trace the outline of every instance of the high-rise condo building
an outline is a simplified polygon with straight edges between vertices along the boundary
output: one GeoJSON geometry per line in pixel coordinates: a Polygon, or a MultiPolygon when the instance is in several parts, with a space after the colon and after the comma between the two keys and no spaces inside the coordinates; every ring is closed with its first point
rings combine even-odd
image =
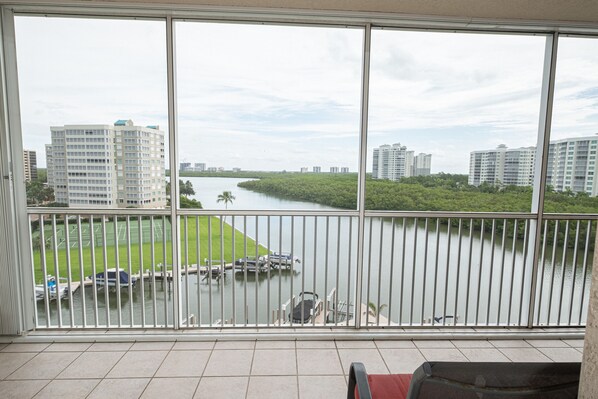
{"type": "Polygon", "coordinates": [[[29,150],[23,150],[24,168],[24,173],[26,182],[30,182],[33,180],[37,180],[37,167],[36,152],[29,150]]]}
{"type": "Polygon", "coordinates": [[[349,168],[347,167],[341,167],[340,169],[340,173],[349,173],[349,168]]]}
{"type": "Polygon", "coordinates": [[[314,166],[312,170],[313,170],[313,173],[320,173],[321,171],[321,167],[319,166],[314,166]]]}
{"type": "Polygon", "coordinates": [[[385,179],[397,181],[403,177],[431,175],[431,154],[427,154],[421,153],[415,156],[413,151],[408,151],[406,146],[402,146],[399,142],[392,145],[383,145],[373,150],[373,164],[372,177],[375,179],[385,179]]]}
{"type": "MultiPolygon", "coordinates": [[[[598,186],[595,179],[598,171],[596,162],[598,137],[594,136],[558,140],[550,142],[547,163],[547,184],[553,187],[554,191],[562,191],[585,192],[592,196],[598,195],[598,186]]],[[[500,145],[496,150],[470,152],[470,168],[468,181],[470,185],[478,186],[482,183],[523,186],[531,186],[533,182],[536,156],[536,147],[528,147],[509,149],[504,145],[500,145]]]]}
{"type": "Polygon", "coordinates": [[[68,125],[51,128],[52,144],[46,146],[46,152],[48,172],[48,182],[54,189],[56,202],[63,203],[73,207],[130,207],[153,208],[166,207],[165,175],[164,132],[157,126],[135,126],[131,120],[119,120],[113,125],[68,125]]]}
{"type": "Polygon", "coordinates": [[[475,151],[470,153],[470,168],[468,182],[471,185],[478,186],[483,183],[522,186],[531,186],[533,183],[536,147],[526,147],[509,149],[504,143],[493,150],[475,151]]]}
{"type": "Polygon", "coordinates": [[[547,184],[553,187],[555,191],[567,191],[568,189],[574,192],[585,192],[592,196],[598,195],[598,185],[596,182],[596,177],[598,170],[596,162],[598,140],[598,136],[591,136],[587,137],[572,138],[554,141],[550,142],[548,157],[547,180],[547,184]]]}
{"type": "Polygon", "coordinates": [[[336,174],[339,173],[339,167],[330,167],[330,173],[336,174]]]}

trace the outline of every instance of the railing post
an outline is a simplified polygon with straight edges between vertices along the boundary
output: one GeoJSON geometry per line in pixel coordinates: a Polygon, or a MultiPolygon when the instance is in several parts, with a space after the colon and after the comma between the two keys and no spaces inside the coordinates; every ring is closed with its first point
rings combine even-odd
{"type": "Polygon", "coordinates": [[[175,51],[175,36],[174,23],[170,15],[166,19],[167,58],[168,112],[169,134],[170,188],[171,208],[171,236],[173,284],[173,325],[175,329],[179,329],[182,320],[180,286],[180,248],[178,214],[179,200],[179,184],[177,134],[176,80],[175,51]]]}
{"type": "Polygon", "coordinates": [[[548,36],[546,41],[541,98],[541,103],[537,145],[534,178],[532,205],[531,212],[536,214],[536,219],[531,221],[531,229],[529,237],[533,237],[533,254],[528,316],[527,327],[532,328],[535,311],[535,307],[540,251],[542,236],[542,228],[544,213],[544,202],[546,183],[547,168],[553,105],[558,43],[558,33],[554,31],[552,35],[548,36]]]}
{"type": "Polygon", "coordinates": [[[362,291],[363,269],[364,247],[365,235],[365,194],[367,151],[368,106],[369,98],[370,51],[371,45],[371,24],[366,24],[364,31],[362,75],[361,109],[360,118],[359,161],[358,186],[358,197],[357,206],[359,214],[358,219],[357,254],[356,283],[355,304],[354,308],[355,328],[359,330],[361,323],[361,311],[362,291]]]}

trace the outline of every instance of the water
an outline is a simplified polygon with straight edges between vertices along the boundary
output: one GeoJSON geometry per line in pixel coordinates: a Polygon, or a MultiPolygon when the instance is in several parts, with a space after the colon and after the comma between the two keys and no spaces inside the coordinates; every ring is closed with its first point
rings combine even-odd
{"type": "MultiPolygon", "coordinates": [[[[436,219],[429,219],[427,228],[423,219],[416,225],[413,221],[374,218],[367,219],[363,282],[363,303],[373,302],[384,306],[381,315],[395,322],[418,324],[425,323],[434,316],[459,316],[459,323],[501,325],[526,324],[531,270],[530,255],[519,238],[515,243],[507,237],[503,249],[501,237],[491,238],[488,232],[482,237],[480,232],[464,227],[460,241],[457,228],[441,224],[436,231],[436,219]]],[[[322,300],[335,288],[338,301],[354,303],[357,262],[357,219],[350,217],[293,217],[288,216],[228,217],[225,222],[256,240],[270,251],[291,252],[302,260],[290,269],[276,270],[259,274],[228,271],[224,279],[216,280],[194,275],[184,276],[181,281],[181,307],[184,320],[192,315],[204,325],[223,320],[241,325],[272,322],[274,312],[292,296],[304,291],[316,292],[322,300]]],[[[557,247],[553,269],[551,248],[547,248],[544,277],[541,281],[543,307],[540,320],[556,323],[561,312],[563,323],[568,323],[571,308],[571,323],[584,322],[585,316],[584,307],[580,307],[581,295],[589,286],[590,269],[583,280],[583,255],[576,258],[577,267],[574,274],[572,249],[565,254],[565,267],[561,267],[563,250],[557,247]],[[560,296],[561,283],[564,293],[562,302],[560,296]],[[552,309],[548,314],[548,301],[552,309]]],[[[160,282],[152,286],[146,281],[143,291],[138,283],[131,294],[121,291],[121,319],[116,311],[117,294],[98,292],[98,325],[104,325],[109,317],[111,325],[121,325],[138,324],[143,320],[149,325],[171,324],[173,311],[173,285],[160,282]],[[105,310],[107,301],[111,310],[105,310]]],[[[224,209],[224,204],[216,202],[218,195],[229,190],[236,197],[228,209],[252,210],[259,209],[304,209],[329,210],[336,209],[327,206],[278,198],[237,187],[237,183],[247,179],[193,177],[182,179],[191,181],[197,194],[192,197],[201,201],[205,209],[224,209]]],[[[94,326],[96,320],[92,288],[85,289],[87,323],[94,326]]],[[[73,315],[78,324],[82,319],[82,292],[77,292],[73,301],[73,315]]],[[[68,324],[70,320],[70,304],[64,301],[61,306],[63,323],[68,324]]],[[[54,303],[50,310],[52,323],[56,323],[58,309],[54,303]]],[[[45,324],[43,304],[39,302],[40,324],[45,324]]],[[[235,259],[256,254],[234,253],[235,259]]]]}

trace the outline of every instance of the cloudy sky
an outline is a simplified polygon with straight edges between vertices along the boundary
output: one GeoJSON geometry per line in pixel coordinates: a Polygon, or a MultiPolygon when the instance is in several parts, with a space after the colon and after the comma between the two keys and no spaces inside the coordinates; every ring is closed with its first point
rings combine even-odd
{"type": "MultiPolygon", "coordinates": [[[[332,165],[357,170],[363,30],[349,28],[299,27],[186,22],[176,22],[177,91],[180,160],[224,167],[257,170],[297,170],[318,165],[327,171],[332,165]]],[[[536,145],[545,36],[502,35],[374,30],[372,40],[368,157],[378,145],[400,142],[416,152],[432,153],[432,172],[468,173],[469,151],[494,148],[501,143],[511,147],[536,145]]],[[[119,119],[132,119],[137,125],[159,125],[167,132],[167,105],[165,23],[158,21],[25,17],[17,17],[16,26],[22,123],[25,148],[38,150],[39,165],[45,165],[43,145],[49,142],[49,126],[69,124],[110,124],[119,119]]],[[[598,41],[593,39],[564,38],[560,39],[553,138],[588,136],[598,132],[598,41]]]]}

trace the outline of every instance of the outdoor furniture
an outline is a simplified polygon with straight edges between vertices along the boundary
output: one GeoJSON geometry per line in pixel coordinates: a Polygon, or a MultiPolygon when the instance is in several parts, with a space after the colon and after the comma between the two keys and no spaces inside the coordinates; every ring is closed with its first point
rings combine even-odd
{"type": "Polygon", "coordinates": [[[347,399],[438,399],[496,399],[501,398],[554,399],[577,398],[581,363],[502,363],[464,362],[425,362],[412,374],[368,375],[362,363],[351,363],[347,399]]]}

